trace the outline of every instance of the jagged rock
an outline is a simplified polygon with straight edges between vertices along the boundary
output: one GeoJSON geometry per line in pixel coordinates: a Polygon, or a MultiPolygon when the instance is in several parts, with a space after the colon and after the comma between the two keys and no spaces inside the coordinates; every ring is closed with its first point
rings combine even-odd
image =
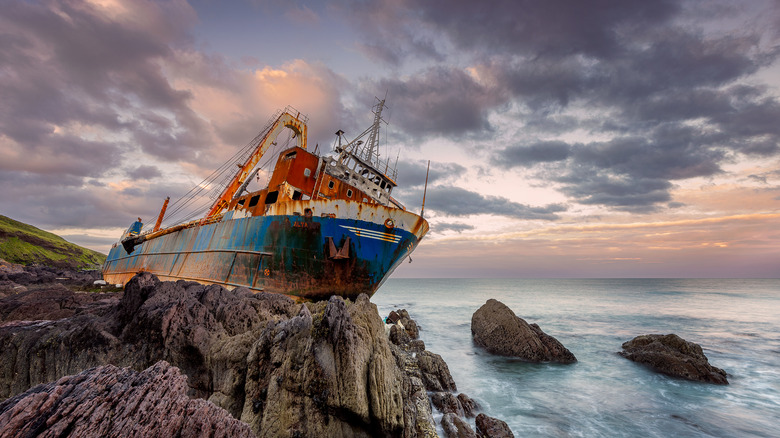
{"type": "Polygon", "coordinates": [[[410,340],[408,344],[407,345],[408,350],[412,352],[421,352],[425,350],[425,346],[424,341],[423,341],[419,339],[413,339],[415,340],[410,340]]]}
{"type": "Polygon", "coordinates": [[[419,339],[419,329],[417,325],[415,320],[410,317],[408,311],[405,309],[401,309],[397,311],[398,318],[399,316],[399,321],[405,329],[411,340],[419,339]]]}
{"type": "Polygon", "coordinates": [[[460,404],[464,411],[466,417],[474,418],[476,414],[476,412],[479,408],[479,405],[475,401],[465,394],[459,393],[457,397],[460,404]]]}
{"type": "Polygon", "coordinates": [[[454,394],[447,392],[435,392],[431,394],[431,400],[434,407],[444,414],[451,413],[461,417],[465,416],[465,412],[458,399],[454,394]]]}
{"type": "Polygon", "coordinates": [[[453,413],[447,413],[443,415],[441,422],[442,427],[447,438],[476,438],[477,436],[468,423],[453,413]]]}
{"type": "Polygon", "coordinates": [[[102,279],[102,273],[98,270],[75,270],[64,268],[58,268],[34,264],[27,266],[9,263],[4,260],[0,259],[0,280],[8,281],[25,286],[47,283],[59,282],[66,285],[77,286],[88,286],[92,285],[94,281],[102,279]]]}
{"type": "Polygon", "coordinates": [[[471,329],[473,338],[476,344],[493,354],[505,356],[518,357],[531,362],[548,362],[571,363],[576,362],[575,356],[558,341],[554,338],[544,333],[537,324],[530,324],[515,315],[513,311],[502,303],[494,299],[490,299],[472,315],[471,329]]]}
{"type": "Polygon", "coordinates": [[[396,345],[406,345],[410,343],[411,339],[407,331],[401,326],[397,324],[391,325],[390,331],[389,338],[392,343],[396,345]]]}
{"type": "Polygon", "coordinates": [[[141,373],[108,365],[90,369],[76,375],[62,378],[55,382],[37,386],[0,404],[0,438],[27,436],[70,436],[83,438],[100,437],[171,437],[198,437],[206,435],[213,437],[255,437],[249,426],[231,417],[228,412],[204,400],[187,398],[186,377],[176,368],[165,362],[159,362],[141,373]]]}
{"type": "MultiPolygon", "coordinates": [[[[120,299],[75,305],[74,315],[56,320],[10,321],[0,324],[0,399],[16,396],[34,386],[105,364],[144,370],[163,359],[188,376],[186,394],[210,401],[247,424],[257,436],[368,436],[436,437],[436,429],[427,391],[456,391],[455,384],[442,358],[425,350],[422,340],[412,340],[400,347],[389,341],[375,305],[363,294],[353,303],[334,296],[327,302],[297,304],[283,295],[257,293],[240,288],[232,291],[187,281],[161,282],[154,276],[145,272],[132,278],[120,299]]],[[[76,299],[62,291],[60,302],[76,299]]],[[[0,314],[5,307],[7,300],[0,300],[0,314]]]]}
{"type": "Polygon", "coordinates": [[[456,385],[449,371],[449,368],[440,355],[428,351],[424,351],[417,354],[417,359],[421,373],[421,376],[427,390],[432,391],[457,391],[456,385]]]}
{"type": "Polygon", "coordinates": [[[0,257],[0,275],[17,274],[24,272],[24,266],[19,264],[8,262],[0,257]]]}
{"type": "Polygon", "coordinates": [[[61,284],[55,283],[41,286],[31,290],[21,286],[24,290],[0,300],[0,323],[8,321],[33,320],[54,320],[72,316],[78,313],[87,312],[96,313],[101,306],[106,311],[108,307],[116,305],[119,301],[120,293],[98,293],[74,292],[61,284]]]}
{"type": "Polygon", "coordinates": [[[405,318],[401,320],[401,324],[404,326],[405,330],[411,339],[415,340],[419,338],[419,329],[415,321],[409,318],[405,318]]]}
{"type": "Polygon", "coordinates": [[[652,369],[661,373],[690,380],[719,384],[728,384],[726,372],[722,369],[711,366],[700,345],[685,340],[674,334],[663,335],[657,334],[639,336],[621,345],[623,349],[619,354],[633,361],[647,365],[652,369]]]}
{"type": "Polygon", "coordinates": [[[507,424],[503,421],[480,413],[476,418],[476,433],[479,438],[514,438],[514,436],[507,424]]]}

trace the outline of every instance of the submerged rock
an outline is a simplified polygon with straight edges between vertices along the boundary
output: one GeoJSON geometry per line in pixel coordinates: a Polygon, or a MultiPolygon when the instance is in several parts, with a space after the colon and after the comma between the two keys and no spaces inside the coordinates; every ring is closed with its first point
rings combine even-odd
{"type": "Polygon", "coordinates": [[[530,324],[515,315],[511,309],[502,303],[494,299],[490,299],[472,315],[471,329],[473,338],[476,344],[493,354],[504,356],[517,357],[532,362],[557,362],[566,364],[576,362],[576,357],[557,340],[543,332],[537,324],[530,324]]]}
{"type": "Polygon", "coordinates": [[[235,419],[226,411],[207,401],[188,398],[186,378],[179,370],[165,362],[159,362],[141,373],[108,365],[90,369],[73,376],[64,377],[55,382],[37,386],[0,404],[0,438],[28,436],[70,436],[83,438],[100,437],[172,437],[255,437],[249,426],[235,419]]]}
{"type": "Polygon", "coordinates": [[[623,351],[617,353],[630,360],[647,365],[652,369],[663,374],[695,381],[719,384],[728,384],[726,372],[719,368],[711,366],[700,345],[685,340],[674,334],[662,335],[656,334],[642,335],[622,344],[623,351]]]}

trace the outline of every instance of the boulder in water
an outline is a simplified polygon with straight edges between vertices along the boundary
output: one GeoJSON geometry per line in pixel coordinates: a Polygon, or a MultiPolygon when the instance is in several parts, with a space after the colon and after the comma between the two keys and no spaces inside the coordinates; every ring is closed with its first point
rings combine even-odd
{"type": "Polygon", "coordinates": [[[642,335],[622,344],[623,351],[618,353],[627,359],[647,365],[652,369],[663,374],[695,381],[719,384],[728,384],[725,371],[719,368],[711,366],[700,345],[686,341],[675,334],[662,335],[658,334],[642,335]]]}
{"type": "Polygon", "coordinates": [[[517,357],[530,362],[557,362],[566,364],[576,362],[576,357],[555,338],[544,333],[537,324],[529,324],[521,318],[517,317],[511,309],[502,303],[494,299],[490,299],[472,315],[471,330],[474,341],[490,353],[503,356],[517,357]]]}

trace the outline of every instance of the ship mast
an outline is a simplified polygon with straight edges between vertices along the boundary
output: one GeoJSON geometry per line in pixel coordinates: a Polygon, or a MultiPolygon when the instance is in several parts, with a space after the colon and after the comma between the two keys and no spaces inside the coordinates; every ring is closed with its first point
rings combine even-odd
{"type": "Polygon", "coordinates": [[[382,121],[381,113],[385,103],[385,100],[380,100],[376,106],[374,121],[370,129],[368,140],[366,142],[364,148],[365,153],[364,157],[369,164],[374,164],[373,154],[376,154],[376,162],[379,163],[379,147],[378,149],[380,123],[382,121]]]}
{"type": "Polygon", "coordinates": [[[301,116],[300,112],[295,111],[296,115],[292,116],[293,108],[287,107],[267,129],[265,134],[260,140],[254,150],[240,167],[237,173],[226,186],[219,197],[214,203],[201,222],[205,222],[218,215],[228,207],[229,203],[235,194],[249,178],[248,177],[250,173],[270,146],[274,143],[277,137],[284,128],[290,128],[298,139],[300,148],[306,149],[307,133],[307,129],[305,118],[301,116]]]}
{"type": "Polygon", "coordinates": [[[342,150],[341,145],[342,131],[337,132],[339,139],[339,148],[336,149],[342,154],[348,150],[355,156],[380,171],[381,167],[379,149],[379,134],[381,122],[385,122],[382,118],[381,114],[385,104],[385,100],[381,99],[374,107],[374,120],[371,126],[352,140],[342,150]],[[365,142],[361,141],[364,136],[369,135],[365,142]]]}

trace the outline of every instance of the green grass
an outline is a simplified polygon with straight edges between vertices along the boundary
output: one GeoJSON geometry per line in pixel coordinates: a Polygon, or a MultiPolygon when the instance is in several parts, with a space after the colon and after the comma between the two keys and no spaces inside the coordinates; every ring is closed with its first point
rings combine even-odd
{"type": "Polygon", "coordinates": [[[0,258],[4,259],[9,262],[27,265],[35,263],[62,268],[79,269],[86,269],[101,265],[105,262],[106,256],[98,252],[75,245],[54,234],[0,215],[0,258]]]}

